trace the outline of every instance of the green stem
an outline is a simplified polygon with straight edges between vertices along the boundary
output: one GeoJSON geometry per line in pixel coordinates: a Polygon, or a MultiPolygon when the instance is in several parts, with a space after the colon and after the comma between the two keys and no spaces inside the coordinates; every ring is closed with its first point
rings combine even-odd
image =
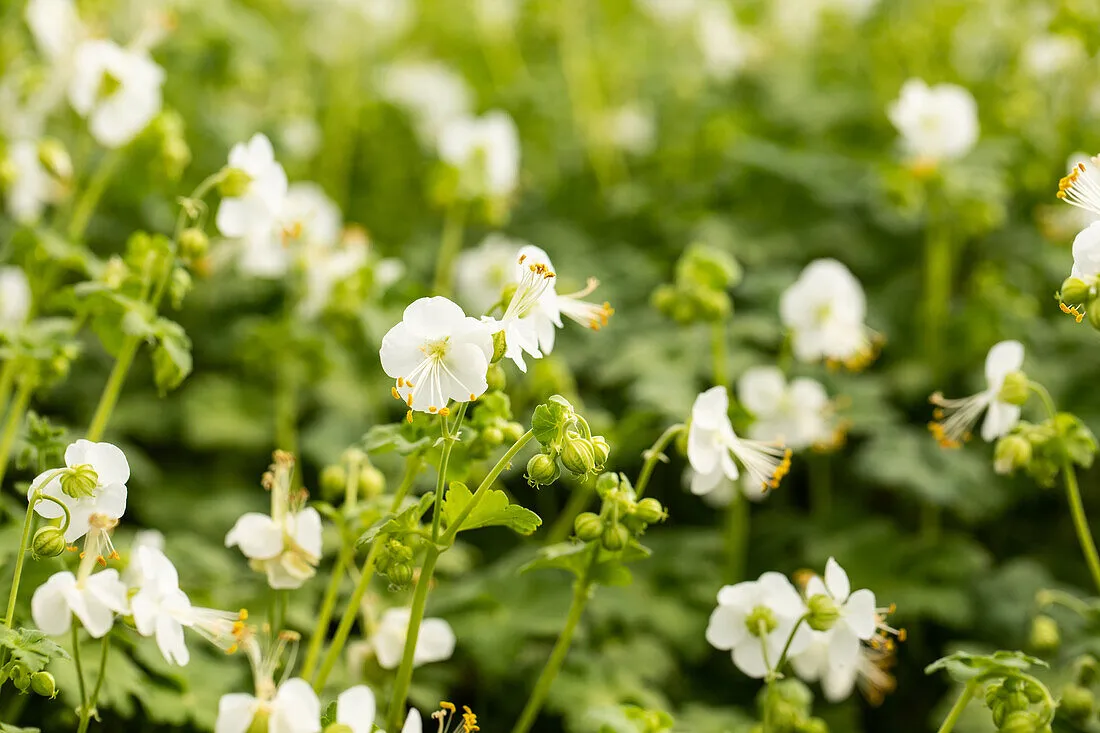
{"type": "Polygon", "coordinates": [[[68,237],[70,241],[76,242],[82,239],[88,224],[115,170],[121,161],[122,157],[121,151],[113,151],[105,154],[101,159],[96,169],[76,204],[67,231],[68,237]]]}
{"type": "Polygon", "coordinates": [[[81,659],[79,638],[78,631],[79,625],[74,622],[71,626],[71,634],[73,650],[72,655],[77,676],[80,705],[79,711],[82,719],[87,706],[87,698],[85,682],[81,659]]]}
{"type": "Polygon", "coordinates": [[[2,368],[0,368],[0,416],[3,415],[6,409],[15,383],[15,379],[18,372],[18,359],[14,357],[10,357],[4,363],[2,368]]]}
{"type": "Polygon", "coordinates": [[[436,269],[433,284],[433,291],[435,295],[449,296],[453,279],[453,271],[455,263],[462,246],[466,214],[466,205],[462,202],[454,202],[446,210],[439,250],[436,259],[436,269]]]}
{"type": "MultiPolygon", "coordinates": [[[[926,229],[924,282],[925,353],[929,355],[933,371],[933,379],[938,383],[943,377],[943,355],[945,351],[941,348],[952,294],[953,255],[949,229],[939,221],[938,208],[930,205],[926,229]]],[[[929,197],[936,196],[935,192],[930,192],[929,197]]]]}
{"type": "Polygon", "coordinates": [[[533,431],[529,430],[517,440],[515,444],[506,452],[478,487],[470,501],[463,509],[455,520],[448,527],[441,537],[439,543],[443,545],[450,545],[459,531],[464,521],[473,511],[495,481],[512,460],[520,451],[534,436],[533,431]]]}
{"type": "Polygon", "coordinates": [[[728,386],[728,365],[727,344],[726,323],[722,320],[711,325],[712,368],[713,374],[713,384],[717,386],[728,386]]]}
{"type": "Polygon", "coordinates": [[[780,656],[775,666],[775,672],[779,673],[782,668],[786,663],[789,651],[798,630],[809,618],[808,613],[801,617],[792,629],[790,634],[787,639],[783,648],[780,656]]]}
{"type": "Polygon", "coordinates": [[[29,502],[24,522],[19,549],[15,561],[15,567],[4,622],[6,627],[11,628],[14,620],[15,610],[22,572],[34,522],[35,508],[37,501],[35,496],[29,502]]]}
{"type": "Polygon", "coordinates": [[[676,424],[669,427],[664,431],[651,448],[643,453],[645,460],[635,486],[636,497],[641,498],[655,469],[657,462],[666,459],[663,452],[670,442],[681,432],[687,428],[685,424],[676,424]]]}
{"type": "Polygon", "coordinates": [[[819,518],[827,517],[831,513],[832,501],[832,494],[831,467],[828,454],[822,454],[811,456],[810,465],[810,492],[812,513],[819,518]]]}
{"type": "Polygon", "coordinates": [[[442,505],[450,456],[460,430],[461,425],[468,403],[462,403],[458,410],[454,423],[449,426],[445,416],[440,417],[443,445],[441,451],[435,494],[431,535],[433,543],[438,542],[441,530],[442,512],[442,505]]]}
{"type": "MultiPolygon", "coordinates": [[[[368,589],[372,578],[374,563],[380,546],[379,542],[373,542],[361,570],[360,576],[339,623],[331,644],[313,681],[314,690],[319,693],[323,688],[342,651],[357,617],[363,597],[368,589]]],[[[389,513],[396,512],[420,470],[421,458],[418,453],[407,457],[405,474],[401,483],[396,489],[389,513]]]]}
{"type": "Polygon", "coordinates": [[[402,660],[398,669],[388,715],[388,730],[398,730],[405,715],[406,700],[412,676],[414,655],[425,610],[429,588],[431,584],[435,566],[441,553],[439,546],[433,545],[428,549],[414,592],[402,660]]]}
{"type": "Polygon", "coordinates": [[[86,439],[94,442],[100,440],[103,435],[119,396],[127,375],[142,341],[141,337],[129,336],[124,342],[113,367],[98,403],[86,435],[86,439]]]}
{"type": "Polygon", "coordinates": [[[78,729],[78,733],[86,733],[92,717],[95,713],[95,708],[102,686],[105,676],[106,668],[110,647],[110,634],[108,633],[103,638],[101,644],[101,654],[98,674],[97,679],[90,698],[82,710],[80,725],[78,729]]]}
{"type": "Polygon", "coordinates": [[[1074,524],[1080,545],[1090,571],[1094,583],[1100,591],[1100,558],[1088,524],[1074,468],[1070,460],[1065,459],[1062,470],[1065,481],[1067,495],[1074,524]]]}
{"type": "Polygon", "coordinates": [[[36,381],[29,377],[25,377],[20,383],[11,405],[0,436],[0,486],[2,486],[15,440],[18,433],[35,387],[36,381]]]}
{"type": "Polygon", "coordinates": [[[735,485],[733,489],[734,494],[727,510],[727,518],[725,535],[726,555],[726,580],[730,583],[738,582],[744,577],[750,527],[749,501],[740,493],[739,488],[735,485]]]}
{"type": "Polygon", "coordinates": [[[312,677],[319,661],[322,644],[333,614],[346,567],[350,562],[354,551],[345,547],[338,553],[315,627],[308,646],[301,673],[301,677],[308,680],[312,677]]]}
{"type": "Polygon", "coordinates": [[[575,581],[571,603],[564,626],[551,653],[521,714],[513,729],[513,733],[527,733],[535,721],[555,680],[558,675],[570,648],[573,636],[594,589],[594,584],[590,579],[591,571],[599,556],[599,548],[594,545],[591,550],[592,557],[583,576],[575,581]]]}
{"type": "Polygon", "coordinates": [[[576,486],[571,493],[567,504],[548,531],[545,542],[550,545],[566,541],[573,529],[576,517],[587,508],[594,495],[593,487],[586,483],[576,486]]]}
{"type": "Polygon", "coordinates": [[[974,695],[974,689],[972,684],[968,683],[964,687],[958,698],[940,727],[937,733],[951,733],[962,714],[974,695]]]}

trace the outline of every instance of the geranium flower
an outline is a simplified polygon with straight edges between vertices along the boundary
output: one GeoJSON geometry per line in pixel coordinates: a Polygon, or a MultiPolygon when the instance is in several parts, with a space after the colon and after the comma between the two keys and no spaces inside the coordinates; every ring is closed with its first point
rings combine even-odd
{"type": "Polygon", "coordinates": [[[59,182],[49,173],[40,160],[38,145],[30,140],[20,140],[12,143],[7,152],[7,159],[13,175],[7,190],[7,206],[12,218],[23,224],[30,224],[38,221],[47,205],[54,203],[62,199],[64,191],[59,182]]]}
{"type": "Polygon", "coordinates": [[[822,360],[844,364],[851,369],[858,369],[866,365],[874,356],[872,333],[865,325],[866,303],[864,292],[859,282],[843,264],[833,259],[818,259],[807,265],[798,278],[782,295],[780,301],[780,314],[783,324],[790,330],[794,355],[800,361],[812,363],[822,360]]]}
{"type": "MultiPolygon", "coordinates": [[[[337,697],[336,706],[336,723],[348,727],[352,733],[371,733],[374,728],[373,723],[376,713],[376,698],[370,688],[364,685],[357,685],[343,692],[337,697]]],[[[401,733],[422,733],[422,722],[419,712],[414,709],[410,709],[401,733]]]]}
{"type": "Polygon", "coordinates": [[[451,120],[467,117],[471,108],[471,93],[464,79],[448,66],[437,61],[400,61],[385,68],[380,75],[379,86],[383,97],[389,102],[406,110],[413,119],[417,132],[423,142],[434,145],[442,131],[451,120]]]}
{"type": "Polygon", "coordinates": [[[319,513],[310,506],[299,511],[286,510],[277,518],[260,513],[250,512],[241,516],[225,538],[225,547],[238,546],[244,555],[250,559],[253,567],[266,573],[269,585],[276,589],[290,589],[297,588],[314,575],[322,552],[322,522],[319,513]]]}
{"type": "MultiPolygon", "coordinates": [[[[74,542],[89,532],[91,515],[102,515],[116,520],[122,517],[126,509],[127,491],[126,483],[130,475],[129,465],[122,451],[112,444],[81,439],[68,446],[65,453],[66,468],[43,472],[32,481],[28,493],[28,502],[38,491],[65,504],[70,513],[70,523],[64,535],[67,542],[74,542]]],[[[52,501],[39,501],[35,507],[36,513],[48,519],[56,519],[65,515],[63,509],[52,501]]]]}
{"type": "Polygon", "coordinates": [[[505,198],[511,195],[518,183],[520,167],[520,149],[518,133],[512,118],[503,111],[491,111],[481,117],[461,117],[448,120],[440,132],[438,145],[440,158],[460,172],[462,193],[469,198],[505,198]]]}
{"type": "Polygon", "coordinates": [[[830,425],[831,403],[823,385],[812,378],[800,377],[788,382],[780,369],[772,366],[761,366],[747,369],[738,381],[738,396],[741,404],[754,414],[755,420],[749,430],[749,436],[755,440],[780,440],[793,451],[831,442],[834,438],[835,429],[830,425]]]}
{"type": "Polygon", "coordinates": [[[288,190],[287,178],[283,167],[275,160],[273,147],[265,135],[257,133],[246,143],[237,143],[230,151],[228,159],[229,168],[242,174],[240,191],[235,195],[223,197],[217,213],[216,222],[218,230],[227,237],[239,238],[265,231],[272,226],[282,209],[288,190]]]}
{"type": "Polygon", "coordinates": [[[127,590],[115,569],[108,569],[79,579],[72,572],[66,571],[56,573],[34,591],[31,602],[32,617],[37,627],[46,635],[57,636],[67,633],[71,629],[72,616],[76,616],[92,638],[100,638],[107,634],[112,626],[115,613],[125,613],[127,609],[127,590]]]}
{"type": "Polygon", "coordinates": [[[125,49],[109,40],[85,40],[74,50],[73,73],[69,88],[69,100],[74,110],[89,121],[90,132],[99,143],[110,148],[118,148],[128,143],[142,131],[160,111],[162,106],[161,89],[164,79],[164,71],[143,51],[125,49]]]}
{"type": "Polygon", "coordinates": [[[986,389],[967,398],[945,399],[941,393],[932,394],[931,401],[936,407],[934,414],[935,421],[929,424],[930,430],[942,447],[957,447],[969,439],[973,427],[984,412],[986,417],[981,428],[981,436],[985,441],[990,442],[1008,433],[1019,422],[1021,407],[1001,400],[999,396],[1007,376],[1022,369],[1024,357],[1024,346],[1019,342],[1012,339],[995,344],[988,353],[985,365],[986,389]]]}
{"type": "Polygon", "coordinates": [[[32,294],[28,280],[22,268],[13,266],[0,267],[0,330],[17,329],[25,323],[30,311],[32,303],[32,294]]]}
{"type": "MultiPolygon", "coordinates": [[[[406,644],[411,608],[391,608],[384,612],[370,640],[380,667],[387,669],[395,669],[400,664],[406,644]]],[[[421,624],[413,660],[414,666],[446,660],[453,654],[456,642],[454,633],[450,626],[444,619],[434,618],[424,618],[421,624]]]]}
{"type": "Polygon", "coordinates": [[[951,84],[942,84],[930,87],[921,79],[909,79],[902,87],[899,98],[888,107],[888,117],[901,135],[903,146],[907,153],[922,162],[934,163],[962,157],[972,149],[979,136],[978,110],[973,95],[965,88],[951,84]]]}
{"type": "Polygon", "coordinates": [[[267,732],[272,733],[321,733],[320,721],[321,711],[320,703],[310,684],[300,678],[293,678],[283,683],[271,692],[255,696],[245,693],[234,693],[225,695],[219,700],[218,713],[215,725],[215,733],[247,733],[259,713],[267,715],[267,732]]]}

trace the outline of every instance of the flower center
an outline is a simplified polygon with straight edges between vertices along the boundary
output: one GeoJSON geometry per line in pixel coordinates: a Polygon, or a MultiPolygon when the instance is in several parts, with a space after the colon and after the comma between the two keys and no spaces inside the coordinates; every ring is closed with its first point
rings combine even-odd
{"type": "Polygon", "coordinates": [[[762,605],[757,605],[748,615],[744,621],[751,635],[759,637],[765,637],[777,628],[778,622],[772,610],[766,606],[762,605]]]}
{"type": "Polygon", "coordinates": [[[98,99],[104,100],[110,97],[116,93],[121,89],[122,85],[121,81],[107,70],[102,75],[97,92],[98,99]]]}
{"type": "Polygon", "coordinates": [[[422,349],[423,353],[430,359],[440,360],[445,359],[449,351],[449,336],[445,338],[427,343],[422,349]]]}

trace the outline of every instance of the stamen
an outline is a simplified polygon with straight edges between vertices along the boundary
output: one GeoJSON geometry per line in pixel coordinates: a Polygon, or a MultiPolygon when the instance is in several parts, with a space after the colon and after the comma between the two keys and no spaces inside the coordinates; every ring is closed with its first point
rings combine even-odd
{"type": "MultiPolygon", "coordinates": [[[[1072,205],[1094,213],[1100,214],[1100,185],[1094,170],[1083,163],[1078,163],[1070,173],[1059,181],[1059,189],[1056,195],[1060,199],[1072,205]]],[[[1094,155],[1088,162],[1093,166],[1100,165],[1100,159],[1094,155]]]]}
{"type": "Polygon", "coordinates": [[[941,447],[950,449],[957,448],[970,439],[972,434],[971,429],[985,410],[992,398],[990,394],[985,392],[965,398],[957,399],[945,399],[941,393],[937,392],[930,397],[930,402],[937,406],[933,413],[934,421],[928,424],[929,429],[941,447]]]}
{"type": "Polygon", "coordinates": [[[1060,302],[1059,305],[1061,311],[1069,315],[1072,315],[1077,323],[1081,323],[1085,316],[1085,311],[1079,310],[1079,306],[1067,306],[1064,302],[1060,302]]]}
{"type": "Polygon", "coordinates": [[[778,488],[782,479],[790,470],[792,452],[781,444],[735,438],[729,447],[732,453],[754,479],[766,490],[778,488]]]}

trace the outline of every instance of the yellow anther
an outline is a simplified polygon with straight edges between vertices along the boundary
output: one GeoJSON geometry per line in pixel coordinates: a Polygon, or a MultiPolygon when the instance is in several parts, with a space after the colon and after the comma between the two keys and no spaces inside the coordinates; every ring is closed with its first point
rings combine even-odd
{"type": "Polygon", "coordinates": [[[434,406],[429,406],[428,411],[433,414],[437,412],[438,408],[434,406]]]}
{"type": "Polygon", "coordinates": [[[403,387],[404,385],[404,381],[403,377],[398,377],[397,380],[397,387],[403,387]]]}
{"type": "Polygon", "coordinates": [[[413,422],[413,412],[410,408],[410,410],[408,410],[406,416],[406,420],[409,424],[413,422]]]}
{"type": "Polygon", "coordinates": [[[439,703],[439,707],[451,713],[456,713],[456,707],[453,703],[446,701],[442,701],[439,703]]]}
{"type": "Polygon", "coordinates": [[[445,407],[441,408],[438,412],[439,415],[445,417],[450,415],[450,411],[449,408],[445,407]]]}
{"type": "Polygon", "coordinates": [[[1074,316],[1076,322],[1080,324],[1086,315],[1083,311],[1079,310],[1077,306],[1068,306],[1064,303],[1059,303],[1060,310],[1064,313],[1074,316]]]}
{"type": "Polygon", "coordinates": [[[397,387],[391,387],[391,393],[394,399],[399,400],[403,400],[403,399],[398,391],[397,387]]]}

